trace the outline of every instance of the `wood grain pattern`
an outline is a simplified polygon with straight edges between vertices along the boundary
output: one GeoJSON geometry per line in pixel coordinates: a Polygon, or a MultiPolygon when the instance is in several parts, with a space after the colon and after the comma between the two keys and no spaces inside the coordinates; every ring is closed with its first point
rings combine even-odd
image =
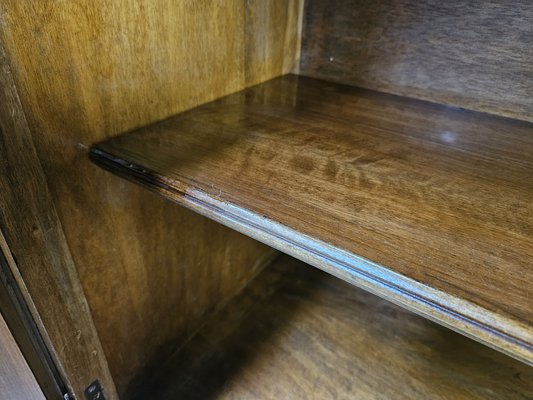
{"type": "Polygon", "coordinates": [[[499,353],[417,316],[285,256],[266,270],[234,301],[202,329],[185,348],[174,357],[144,389],[131,395],[132,399],[156,398],[160,400],[175,399],[354,399],[455,399],[459,400],[490,399],[530,399],[533,395],[533,369],[499,353]]]}
{"type": "Polygon", "coordinates": [[[6,324],[0,312],[0,389],[2,398],[13,400],[37,400],[39,399],[46,400],[36,380],[27,364],[10,331],[6,324]]]}
{"type": "Polygon", "coordinates": [[[100,380],[109,399],[116,399],[115,388],[77,273],[40,164],[3,49],[0,42],[0,248],[40,331],[70,391],[81,399],[86,386],[96,379],[100,380]]]}
{"type": "Polygon", "coordinates": [[[247,85],[252,85],[264,81],[269,77],[279,76],[289,72],[298,72],[301,43],[300,35],[302,28],[304,0],[283,1],[277,0],[248,0],[246,9],[245,34],[245,77],[247,85]]]}
{"type": "Polygon", "coordinates": [[[366,0],[308,0],[306,4],[302,52],[301,74],[349,84],[497,114],[525,120],[533,121],[533,45],[533,3],[526,0],[516,1],[492,0],[482,2],[471,0],[459,3],[430,0],[387,0],[378,2],[366,0]]]}
{"type": "Polygon", "coordinates": [[[103,166],[144,185],[170,199],[377,294],[501,350],[528,363],[533,363],[533,342],[531,293],[533,249],[533,124],[526,123],[307,78],[288,75],[95,146],[91,157],[103,166]]]}
{"type": "Polygon", "coordinates": [[[121,393],[149,365],[161,362],[195,331],[206,315],[244,286],[271,249],[186,210],[176,208],[159,198],[99,170],[87,160],[87,150],[91,144],[132,128],[150,123],[296,68],[299,45],[298,22],[301,18],[302,0],[247,1],[243,0],[215,1],[126,0],[114,1],[54,1],[6,0],[0,6],[0,38],[5,44],[38,153],[93,315],[114,378],[121,393]]]}

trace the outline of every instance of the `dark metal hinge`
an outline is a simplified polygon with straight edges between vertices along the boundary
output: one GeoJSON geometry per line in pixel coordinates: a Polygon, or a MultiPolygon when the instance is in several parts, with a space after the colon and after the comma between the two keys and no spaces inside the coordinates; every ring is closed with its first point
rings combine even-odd
{"type": "Polygon", "coordinates": [[[85,390],[84,392],[85,394],[86,400],[105,400],[103,389],[99,381],[97,380],[96,380],[90,384],[85,390]]]}

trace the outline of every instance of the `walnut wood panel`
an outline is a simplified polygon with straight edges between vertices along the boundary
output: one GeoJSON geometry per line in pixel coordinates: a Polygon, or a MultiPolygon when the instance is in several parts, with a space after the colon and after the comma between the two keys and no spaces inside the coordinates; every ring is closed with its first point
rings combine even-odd
{"type": "Polygon", "coordinates": [[[91,144],[132,128],[150,123],[180,111],[289,71],[297,66],[302,1],[192,1],[93,1],[81,0],[65,2],[7,0],[0,5],[1,38],[5,43],[38,153],[93,315],[112,372],[120,392],[148,365],[159,363],[196,329],[201,320],[218,304],[223,302],[246,284],[270,249],[193,213],[172,206],[159,198],[103,172],[88,162],[86,153],[91,144]]]}
{"type": "Polygon", "coordinates": [[[533,362],[533,342],[531,293],[533,249],[533,124],[331,83],[288,75],[97,145],[92,152],[93,160],[125,177],[145,185],[164,196],[305,261],[525,361],[533,362]]]}
{"type": "Polygon", "coordinates": [[[2,398],[13,400],[37,400],[39,399],[46,400],[37,382],[23,356],[3,318],[0,312],[0,387],[2,398]]]}
{"type": "Polygon", "coordinates": [[[267,269],[234,301],[218,315],[142,389],[128,397],[134,399],[280,399],[455,399],[460,400],[489,399],[530,399],[533,395],[533,369],[512,359],[364,292],[293,259],[283,258],[267,269]]]}
{"type": "Polygon", "coordinates": [[[82,398],[84,388],[96,379],[100,380],[108,397],[116,399],[115,389],[88,306],[45,179],[3,50],[0,43],[0,223],[0,247],[11,272],[54,359],[72,393],[82,398]]]}
{"type": "Polygon", "coordinates": [[[308,0],[305,11],[301,70],[302,74],[433,101],[533,121],[533,45],[533,3],[526,0],[516,1],[494,0],[481,2],[470,0],[461,3],[430,0],[387,0],[378,2],[367,0],[308,0]]]}

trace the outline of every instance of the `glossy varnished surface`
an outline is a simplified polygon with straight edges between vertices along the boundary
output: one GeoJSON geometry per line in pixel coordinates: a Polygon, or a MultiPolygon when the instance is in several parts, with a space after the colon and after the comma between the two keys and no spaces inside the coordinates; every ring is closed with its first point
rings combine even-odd
{"type": "Polygon", "coordinates": [[[351,282],[526,361],[532,362],[532,313],[531,294],[533,242],[533,125],[525,123],[296,76],[286,76],[96,146],[91,153],[95,161],[133,180],[144,183],[165,196],[351,282]]]}
{"type": "Polygon", "coordinates": [[[410,399],[425,400],[434,399],[478,400],[485,399],[530,399],[533,395],[533,369],[499,353],[450,331],[290,258],[286,257],[267,269],[237,298],[198,333],[189,344],[156,373],[154,378],[128,397],[132,399],[262,399],[410,399]]]}

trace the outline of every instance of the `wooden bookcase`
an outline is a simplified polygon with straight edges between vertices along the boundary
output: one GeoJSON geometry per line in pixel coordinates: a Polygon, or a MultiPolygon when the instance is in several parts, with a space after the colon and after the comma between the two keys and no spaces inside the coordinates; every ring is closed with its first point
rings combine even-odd
{"type": "Polygon", "coordinates": [[[38,4],[23,0],[0,4],[0,130],[2,137],[0,245],[6,261],[2,264],[46,353],[58,387],[82,400],[101,387],[106,399],[242,398],[525,399],[533,396],[533,301],[533,107],[531,67],[533,60],[533,4],[498,1],[436,4],[432,1],[295,0],[187,2],[89,2],[38,4]]]}

